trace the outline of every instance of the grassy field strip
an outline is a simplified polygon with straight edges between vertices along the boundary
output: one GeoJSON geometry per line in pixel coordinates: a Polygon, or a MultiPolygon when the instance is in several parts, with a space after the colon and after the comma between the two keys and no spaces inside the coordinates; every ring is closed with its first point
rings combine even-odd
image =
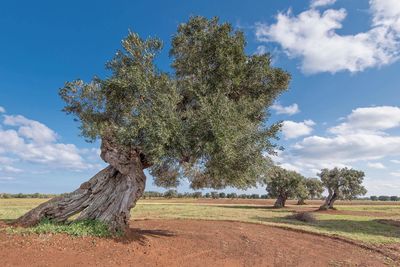
{"type": "MultiPolygon", "coordinates": [[[[132,211],[132,219],[191,219],[214,220],[224,220],[257,223],[301,230],[344,237],[364,242],[377,244],[382,243],[400,243],[400,227],[383,222],[398,220],[400,219],[400,206],[367,206],[363,205],[357,206],[353,205],[349,206],[338,206],[338,211],[347,211],[346,214],[332,214],[320,213],[316,214],[318,220],[314,223],[305,223],[285,218],[288,215],[292,214],[294,210],[304,209],[311,210],[318,208],[318,205],[311,205],[301,206],[291,205],[287,208],[281,209],[273,209],[264,205],[256,204],[198,203],[194,202],[188,203],[154,200],[139,201],[137,205],[132,211]]],[[[28,210],[47,200],[45,199],[0,199],[0,219],[5,220],[11,220],[16,218],[28,210]]]]}

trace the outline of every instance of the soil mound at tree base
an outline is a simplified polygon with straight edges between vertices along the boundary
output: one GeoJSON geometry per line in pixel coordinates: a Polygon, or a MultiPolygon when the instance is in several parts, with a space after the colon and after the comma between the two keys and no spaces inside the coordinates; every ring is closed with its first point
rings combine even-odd
{"type": "Polygon", "coordinates": [[[74,237],[63,235],[10,235],[0,230],[0,252],[1,266],[386,266],[387,259],[382,255],[339,240],[267,226],[247,223],[220,221],[180,220],[144,220],[131,222],[130,230],[126,237],[115,239],[104,239],[89,237],[74,237]]]}

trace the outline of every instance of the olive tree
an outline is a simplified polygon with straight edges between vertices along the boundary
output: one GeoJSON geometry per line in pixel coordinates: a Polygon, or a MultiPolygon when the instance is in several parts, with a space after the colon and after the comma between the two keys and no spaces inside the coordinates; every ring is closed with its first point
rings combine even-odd
{"type": "Polygon", "coordinates": [[[341,169],[336,167],[332,169],[322,169],[318,176],[320,177],[324,187],[328,190],[328,195],[324,203],[320,208],[321,210],[334,209],[334,202],[338,199],[353,199],[360,195],[365,195],[367,192],[362,183],[365,175],[364,172],[358,170],[346,168],[341,169]]]}
{"type": "Polygon", "coordinates": [[[278,166],[275,166],[269,170],[266,180],[267,185],[266,189],[270,197],[277,198],[274,207],[277,208],[285,207],[286,200],[298,196],[301,191],[305,189],[303,181],[304,181],[304,177],[300,174],[294,171],[290,171],[285,169],[278,166]]]}
{"type": "Polygon", "coordinates": [[[306,205],[305,200],[309,198],[309,192],[307,188],[305,183],[305,179],[302,179],[302,180],[298,186],[295,196],[297,200],[298,200],[297,205],[306,205]]]}
{"type": "Polygon", "coordinates": [[[245,37],[241,31],[235,31],[229,23],[219,23],[217,18],[192,17],[187,23],[180,24],[173,38],[170,52],[172,73],[166,73],[156,67],[155,60],[162,47],[162,41],[156,38],[143,39],[131,32],[122,42],[122,48],[106,66],[111,75],[102,79],[96,76],[90,83],[79,80],[67,82],[59,94],[65,102],[64,111],[73,115],[80,124],[81,135],[89,141],[101,140],[101,158],[109,165],[73,192],[46,202],[19,218],[16,222],[23,225],[33,225],[45,217],[61,223],[78,213],[78,219],[96,219],[108,224],[111,231],[124,231],[128,225],[131,209],[144,192],[146,180],[144,170],[148,169],[158,186],[176,187],[182,179],[188,179],[193,190],[206,187],[220,189],[228,186],[244,189],[255,185],[265,173],[265,155],[273,152],[276,146],[273,142],[280,128],[281,123],[267,123],[269,116],[268,108],[281,93],[287,89],[290,77],[287,72],[271,66],[271,59],[268,54],[258,55],[245,53],[245,37]]]}
{"type": "Polygon", "coordinates": [[[320,179],[316,178],[306,178],[305,181],[305,185],[308,191],[308,195],[311,200],[322,197],[322,194],[324,190],[323,184],[320,179]]]}
{"type": "Polygon", "coordinates": [[[318,178],[305,178],[302,182],[302,184],[300,185],[297,193],[298,205],[304,205],[306,199],[313,199],[322,197],[322,194],[324,190],[322,183],[318,178]]]}

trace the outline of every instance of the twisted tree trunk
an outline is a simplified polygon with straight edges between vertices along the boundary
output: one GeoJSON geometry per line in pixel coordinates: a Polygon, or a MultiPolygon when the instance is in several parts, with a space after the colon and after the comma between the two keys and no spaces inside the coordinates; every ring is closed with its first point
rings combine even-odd
{"type": "Polygon", "coordinates": [[[280,208],[285,207],[286,199],[284,196],[280,195],[279,195],[276,200],[275,205],[274,203],[274,208],[280,208]]]}
{"type": "Polygon", "coordinates": [[[101,151],[101,158],[110,165],[98,173],[88,181],[82,184],[77,190],[64,196],[54,198],[38,206],[16,220],[16,224],[24,226],[31,226],[36,224],[44,218],[48,218],[56,222],[64,222],[73,215],[80,213],[77,220],[91,219],[95,220],[99,220],[107,224],[111,232],[126,231],[130,217],[130,210],[135,206],[136,202],[142,195],[144,191],[146,179],[143,170],[145,166],[141,159],[139,153],[134,150],[128,151],[123,151],[118,149],[110,142],[106,140],[102,140],[101,151]]]}
{"type": "Polygon", "coordinates": [[[304,199],[298,199],[297,205],[305,205],[306,204],[304,199]]]}
{"type": "Polygon", "coordinates": [[[335,192],[329,192],[329,194],[327,198],[325,200],[324,204],[320,206],[319,210],[323,210],[334,209],[333,204],[334,206],[334,203],[337,199],[338,198],[338,194],[335,192]]]}

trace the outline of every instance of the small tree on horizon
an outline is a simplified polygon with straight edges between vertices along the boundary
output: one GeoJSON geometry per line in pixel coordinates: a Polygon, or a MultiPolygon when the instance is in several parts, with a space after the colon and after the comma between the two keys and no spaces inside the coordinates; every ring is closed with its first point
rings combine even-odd
{"type": "Polygon", "coordinates": [[[353,169],[345,168],[340,169],[336,167],[332,169],[322,169],[318,176],[320,177],[324,187],[328,190],[328,195],[324,203],[320,208],[321,210],[334,209],[334,202],[338,199],[355,199],[357,196],[364,195],[368,192],[362,184],[365,175],[364,172],[353,169]]]}
{"type": "Polygon", "coordinates": [[[270,124],[268,109],[280,94],[287,89],[290,78],[289,74],[281,69],[272,67],[270,55],[245,54],[246,41],[243,32],[234,30],[230,23],[219,23],[218,18],[193,17],[186,23],[182,23],[173,37],[170,51],[172,74],[161,71],[154,63],[162,47],[162,41],[156,38],[143,39],[131,32],[122,42],[122,48],[106,66],[110,73],[104,80],[98,77],[87,83],[81,80],[67,82],[59,93],[65,104],[64,111],[72,115],[80,124],[81,135],[89,141],[101,140],[101,158],[109,165],[73,192],[62,197],[58,197],[44,203],[17,219],[18,224],[28,226],[36,224],[44,218],[63,223],[76,214],[78,220],[88,219],[101,221],[107,224],[111,232],[125,231],[128,226],[130,211],[144,192],[146,182],[145,169],[150,172],[156,185],[169,188],[178,186],[182,179],[188,179],[192,189],[208,188],[221,189],[227,187],[246,189],[255,185],[264,175],[268,166],[265,155],[273,153],[276,147],[273,142],[280,128],[280,123],[270,124]]]}
{"type": "Polygon", "coordinates": [[[172,189],[165,191],[163,195],[164,197],[169,199],[173,198],[177,198],[179,195],[177,191],[178,190],[172,189]]]}

